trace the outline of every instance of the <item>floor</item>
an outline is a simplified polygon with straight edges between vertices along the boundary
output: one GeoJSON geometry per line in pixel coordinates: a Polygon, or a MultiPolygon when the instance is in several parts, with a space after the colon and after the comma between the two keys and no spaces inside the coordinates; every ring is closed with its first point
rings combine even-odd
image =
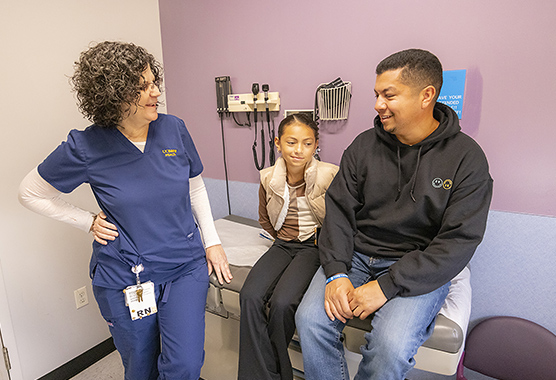
{"type": "Polygon", "coordinates": [[[70,380],[96,380],[100,379],[107,380],[124,380],[124,369],[119,355],[117,351],[115,351],[77,375],[71,378],[70,380]]]}
{"type": "MultiPolygon", "coordinates": [[[[124,380],[124,369],[119,355],[116,350],[100,361],[94,364],[79,374],[71,378],[70,380],[96,380],[100,379],[107,380],[124,380]]],[[[413,370],[407,376],[412,380],[445,380],[455,379],[455,376],[449,376],[449,377],[413,370]]],[[[475,373],[468,376],[468,379],[473,380],[486,380],[491,378],[475,373]]]]}

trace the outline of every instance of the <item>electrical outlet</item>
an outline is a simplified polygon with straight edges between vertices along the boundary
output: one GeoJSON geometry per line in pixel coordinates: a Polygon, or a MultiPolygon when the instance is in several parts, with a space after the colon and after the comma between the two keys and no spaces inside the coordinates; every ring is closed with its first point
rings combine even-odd
{"type": "Polygon", "coordinates": [[[75,300],[76,304],[76,308],[78,309],[88,304],[88,297],[86,287],[82,287],[74,291],[75,300]]]}

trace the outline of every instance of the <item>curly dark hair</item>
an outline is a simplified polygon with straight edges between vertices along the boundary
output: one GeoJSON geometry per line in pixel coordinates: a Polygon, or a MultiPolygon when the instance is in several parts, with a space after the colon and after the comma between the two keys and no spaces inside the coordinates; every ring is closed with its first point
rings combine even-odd
{"type": "Polygon", "coordinates": [[[109,128],[115,128],[125,117],[129,108],[125,108],[126,104],[130,107],[138,102],[141,90],[146,90],[141,80],[143,73],[149,66],[155,78],[154,84],[160,87],[162,80],[162,68],[155,58],[142,47],[129,43],[105,41],[97,44],[82,52],[79,59],[75,64],[75,71],[70,80],[73,90],[76,94],[79,108],[83,115],[98,126],[109,128]]]}

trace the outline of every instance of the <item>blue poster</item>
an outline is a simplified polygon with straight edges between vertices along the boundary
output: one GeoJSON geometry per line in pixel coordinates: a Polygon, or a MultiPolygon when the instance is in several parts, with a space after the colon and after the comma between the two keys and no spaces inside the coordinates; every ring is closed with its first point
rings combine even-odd
{"type": "Polygon", "coordinates": [[[459,120],[462,116],[462,113],[464,94],[466,74],[466,69],[461,70],[451,70],[443,72],[443,85],[438,100],[438,102],[448,105],[457,113],[459,120]]]}

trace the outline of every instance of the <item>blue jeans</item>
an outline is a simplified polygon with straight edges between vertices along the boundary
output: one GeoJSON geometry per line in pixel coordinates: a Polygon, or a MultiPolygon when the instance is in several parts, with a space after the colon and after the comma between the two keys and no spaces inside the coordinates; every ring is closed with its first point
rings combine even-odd
{"type": "MultiPolygon", "coordinates": [[[[413,297],[394,297],[372,315],[372,331],[365,334],[367,344],[361,347],[362,357],[355,380],[403,380],[406,374],[415,365],[414,356],[418,349],[432,334],[435,319],[448,293],[449,283],[427,294],[413,297]]],[[[331,321],[324,310],[325,275],[323,269],[319,267],[296,313],[296,323],[303,355],[305,378],[309,380],[349,380],[349,375],[341,335],[345,324],[338,320],[331,321]]],[[[351,269],[348,274],[354,287],[358,287],[383,275],[395,261],[377,258],[373,258],[354,252],[351,269]]]]}

